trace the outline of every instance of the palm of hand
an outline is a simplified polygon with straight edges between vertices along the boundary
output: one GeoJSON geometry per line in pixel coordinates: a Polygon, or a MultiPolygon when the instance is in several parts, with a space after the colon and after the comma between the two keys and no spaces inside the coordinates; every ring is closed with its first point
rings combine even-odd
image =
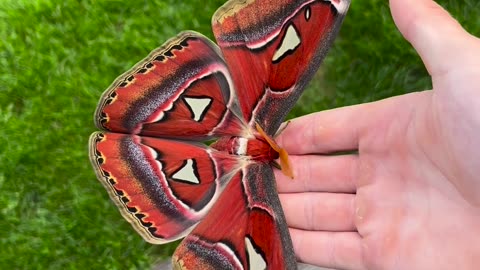
{"type": "MultiPolygon", "coordinates": [[[[480,174],[480,139],[480,111],[480,98],[476,99],[464,92],[473,91],[466,85],[457,84],[455,88],[449,87],[451,78],[443,77],[436,90],[409,94],[369,104],[364,104],[310,115],[293,121],[278,139],[293,155],[297,180],[293,183],[277,172],[280,195],[292,236],[295,248],[300,260],[324,266],[345,269],[430,269],[433,262],[437,269],[475,269],[474,260],[480,256],[480,243],[470,240],[480,233],[480,182],[475,177],[480,174]],[[312,154],[338,151],[357,148],[359,155],[333,156],[320,156],[312,154]]],[[[464,81],[471,81],[479,75],[464,81]]]]}
{"type": "Polygon", "coordinates": [[[470,245],[472,235],[480,233],[478,228],[480,212],[475,207],[480,205],[478,200],[479,186],[474,177],[480,174],[480,161],[478,151],[480,144],[473,132],[479,133],[480,114],[463,111],[478,108],[471,106],[465,107],[465,102],[470,102],[469,95],[464,95],[462,89],[438,89],[396,98],[378,104],[382,113],[373,129],[366,130],[359,138],[359,179],[357,184],[355,225],[364,242],[363,259],[368,269],[428,269],[433,260],[444,269],[472,269],[476,249],[470,245]],[[468,117],[472,115],[477,116],[476,120],[468,117]]]}

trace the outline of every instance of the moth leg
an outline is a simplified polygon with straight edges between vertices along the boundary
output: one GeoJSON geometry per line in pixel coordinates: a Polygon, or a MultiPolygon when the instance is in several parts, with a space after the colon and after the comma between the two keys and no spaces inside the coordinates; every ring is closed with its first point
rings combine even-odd
{"type": "Polygon", "coordinates": [[[273,137],[276,138],[287,128],[291,121],[292,120],[289,120],[285,122],[281,124],[281,125],[273,137]]]}

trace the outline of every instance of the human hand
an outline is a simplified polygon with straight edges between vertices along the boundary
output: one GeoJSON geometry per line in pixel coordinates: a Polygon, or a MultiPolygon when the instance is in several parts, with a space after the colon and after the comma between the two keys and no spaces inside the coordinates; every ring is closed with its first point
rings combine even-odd
{"type": "Polygon", "coordinates": [[[276,171],[279,193],[297,257],[300,261],[326,267],[346,269],[477,269],[480,264],[480,40],[466,33],[450,15],[432,0],[391,0],[390,5],[397,27],[418,52],[432,77],[433,90],[414,93],[375,102],[321,112],[294,119],[277,139],[278,143],[289,152],[295,176],[293,181],[276,171]],[[345,150],[358,150],[358,154],[331,156],[320,155],[345,150]]]}

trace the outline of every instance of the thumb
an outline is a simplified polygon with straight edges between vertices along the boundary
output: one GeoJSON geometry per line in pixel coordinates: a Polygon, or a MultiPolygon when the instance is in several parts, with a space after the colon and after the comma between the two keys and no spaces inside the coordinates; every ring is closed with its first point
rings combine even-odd
{"type": "Polygon", "coordinates": [[[390,5],[393,18],[398,28],[403,35],[413,46],[419,54],[423,61],[428,71],[432,77],[444,74],[450,70],[456,68],[474,65],[478,65],[478,59],[471,59],[472,52],[478,51],[480,48],[479,40],[467,33],[455,19],[451,17],[449,13],[438,4],[432,0],[390,0],[390,5]]]}

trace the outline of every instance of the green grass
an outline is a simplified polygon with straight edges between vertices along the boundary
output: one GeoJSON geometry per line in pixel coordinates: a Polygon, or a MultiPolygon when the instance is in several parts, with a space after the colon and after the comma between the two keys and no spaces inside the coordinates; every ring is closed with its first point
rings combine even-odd
{"type": "MultiPolygon", "coordinates": [[[[180,30],[194,29],[211,37],[210,16],[224,1],[163,1],[95,1],[2,0],[0,6],[0,149],[0,269],[126,269],[145,268],[171,253],[173,246],[154,247],[144,242],[121,216],[94,175],[87,156],[87,141],[89,134],[95,130],[92,115],[100,95],[116,77],[180,30]]],[[[418,57],[394,28],[385,0],[360,1],[354,0],[340,36],[317,77],[293,112],[292,116],[330,108],[375,100],[412,91],[429,88],[429,78],[418,57]]],[[[457,1],[442,2],[473,34],[480,35],[480,5],[477,0],[457,1]]]]}

